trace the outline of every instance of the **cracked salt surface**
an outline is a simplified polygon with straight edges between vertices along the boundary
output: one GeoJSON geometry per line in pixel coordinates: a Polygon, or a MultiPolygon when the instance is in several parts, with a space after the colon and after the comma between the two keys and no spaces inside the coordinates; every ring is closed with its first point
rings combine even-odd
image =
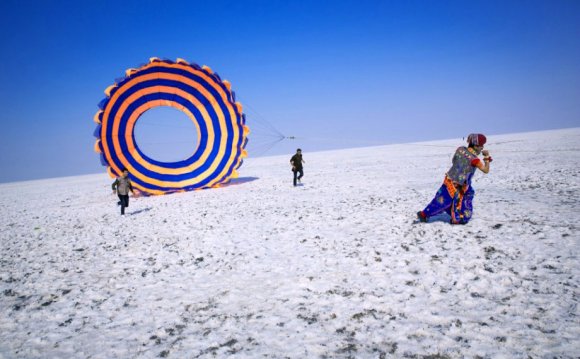
{"type": "Polygon", "coordinates": [[[241,170],[241,179],[224,188],[164,196],[132,199],[127,216],[121,217],[106,175],[97,175],[5,184],[0,189],[0,358],[202,358],[206,357],[271,358],[385,358],[389,357],[576,358],[580,352],[579,288],[580,128],[533,133],[489,136],[487,146],[494,158],[490,175],[476,174],[474,216],[467,226],[450,226],[443,217],[427,224],[415,223],[415,213],[428,203],[438,189],[459,141],[444,141],[304,154],[307,164],[303,186],[293,188],[288,163],[289,156],[252,159],[241,170]]]}

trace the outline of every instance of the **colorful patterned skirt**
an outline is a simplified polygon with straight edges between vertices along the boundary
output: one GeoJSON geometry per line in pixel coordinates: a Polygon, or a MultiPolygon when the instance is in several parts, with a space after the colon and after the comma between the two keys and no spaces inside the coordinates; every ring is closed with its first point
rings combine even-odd
{"type": "Polygon", "coordinates": [[[446,176],[443,184],[435,195],[435,197],[423,211],[424,215],[428,218],[444,212],[444,211],[450,215],[452,224],[465,224],[471,219],[473,212],[473,206],[472,202],[474,197],[475,192],[469,183],[462,186],[452,181],[446,176]]]}

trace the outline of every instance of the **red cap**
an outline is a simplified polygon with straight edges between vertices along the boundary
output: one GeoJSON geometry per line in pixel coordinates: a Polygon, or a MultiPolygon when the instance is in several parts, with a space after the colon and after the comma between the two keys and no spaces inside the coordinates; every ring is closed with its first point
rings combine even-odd
{"type": "Polygon", "coordinates": [[[475,134],[470,134],[467,139],[468,144],[470,145],[479,146],[483,146],[486,142],[486,136],[482,134],[477,134],[473,133],[475,134]]]}

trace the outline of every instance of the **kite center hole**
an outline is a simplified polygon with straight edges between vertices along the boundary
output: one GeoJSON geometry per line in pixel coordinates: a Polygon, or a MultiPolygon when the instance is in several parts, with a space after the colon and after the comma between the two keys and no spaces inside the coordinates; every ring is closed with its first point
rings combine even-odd
{"type": "Polygon", "coordinates": [[[141,151],[148,157],[157,161],[164,162],[176,162],[184,160],[192,156],[197,148],[199,140],[196,127],[192,120],[183,112],[172,107],[164,106],[159,106],[146,111],[140,116],[135,125],[134,132],[134,136],[136,144],[141,151]]]}

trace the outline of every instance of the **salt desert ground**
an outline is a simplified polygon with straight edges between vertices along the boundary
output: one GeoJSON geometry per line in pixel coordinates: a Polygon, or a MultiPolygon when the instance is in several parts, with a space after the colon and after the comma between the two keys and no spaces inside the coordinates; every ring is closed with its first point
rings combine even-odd
{"type": "Polygon", "coordinates": [[[580,354],[579,282],[580,274],[580,128],[539,132],[488,136],[486,147],[494,158],[490,174],[477,173],[473,183],[476,192],[473,221],[464,226],[451,226],[443,215],[428,223],[417,223],[415,214],[430,201],[441,184],[456,147],[464,144],[462,139],[406,144],[313,153],[304,148],[305,174],[303,186],[293,187],[288,155],[248,159],[240,169],[240,178],[222,188],[162,196],[132,198],[127,216],[122,217],[107,174],[1,184],[0,193],[0,358],[462,358],[577,358],[580,354]]]}

